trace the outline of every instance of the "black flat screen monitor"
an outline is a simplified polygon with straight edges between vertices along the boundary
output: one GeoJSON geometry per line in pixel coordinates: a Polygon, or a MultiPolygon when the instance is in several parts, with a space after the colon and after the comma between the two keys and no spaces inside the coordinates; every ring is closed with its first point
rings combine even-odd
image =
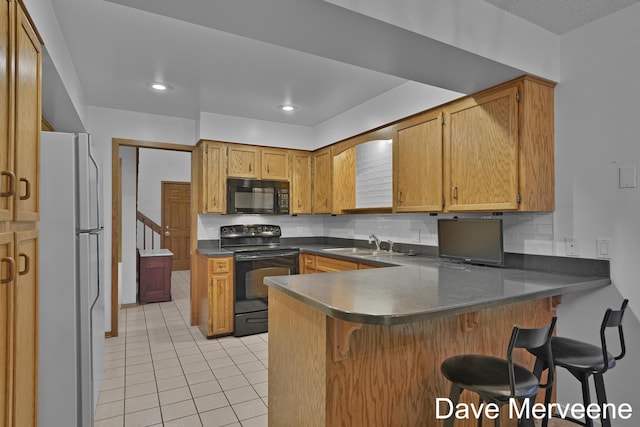
{"type": "Polygon", "coordinates": [[[499,266],[504,266],[503,235],[502,219],[464,219],[452,218],[452,219],[438,219],[438,243],[439,257],[475,264],[499,266]]]}

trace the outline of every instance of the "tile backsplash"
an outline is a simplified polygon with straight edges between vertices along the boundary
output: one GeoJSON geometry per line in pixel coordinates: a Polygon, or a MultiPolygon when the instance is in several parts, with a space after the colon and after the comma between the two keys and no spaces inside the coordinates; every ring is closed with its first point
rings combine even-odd
{"type": "MultiPolygon", "coordinates": [[[[263,215],[198,215],[198,240],[219,239],[219,226],[234,224],[273,224],[281,226],[283,237],[309,237],[320,236],[366,240],[371,232],[382,240],[391,240],[395,242],[431,246],[437,246],[437,217],[446,218],[455,216],[480,218],[491,216],[480,214],[441,214],[434,216],[427,214],[407,214],[361,215],[326,215],[273,216],[263,215]]],[[[506,252],[539,255],[554,255],[554,230],[552,213],[506,213],[502,215],[504,231],[504,248],[506,252]]]]}

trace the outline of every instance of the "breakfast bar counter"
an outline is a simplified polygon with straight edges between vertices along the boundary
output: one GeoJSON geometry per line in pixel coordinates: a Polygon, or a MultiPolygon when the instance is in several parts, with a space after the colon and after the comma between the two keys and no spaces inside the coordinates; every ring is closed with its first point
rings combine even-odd
{"type": "MultiPolygon", "coordinates": [[[[450,385],[440,373],[440,363],[450,356],[466,353],[477,353],[504,357],[512,327],[517,324],[523,327],[538,327],[549,323],[563,294],[607,286],[611,279],[604,277],[586,277],[531,271],[463,265],[430,258],[420,266],[401,266],[333,273],[270,277],[264,280],[269,289],[269,423],[270,427],[289,426],[438,426],[444,421],[436,418],[436,398],[448,398],[450,385]]],[[[531,356],[521,354],[514,360],[529,367],[532,363],[531,356]]],[[[456,426],[476,426],[476,419],[456,420],[456,426]]],[[[477,404],[477,397],[464,392],[460,401],[477,404]]],[[[516,421],[504,418],[502,426],[515,425],[516,421]]]]}

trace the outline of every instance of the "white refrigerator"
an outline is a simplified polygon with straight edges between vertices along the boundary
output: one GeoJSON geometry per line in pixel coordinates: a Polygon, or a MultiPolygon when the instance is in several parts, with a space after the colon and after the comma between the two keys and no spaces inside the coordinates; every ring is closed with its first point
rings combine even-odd
{"type": "Polygon", "coordinates": [[[101,215],[102,180],[100,162],[96,159],[89,135],[43,132],[41,136],[40,204],[39,364],[38,413],[39,427],[85,427],[93,425],[93,415],[104,372],[104,353],[105,327],[102,246],[103,225],[101,215]]]}

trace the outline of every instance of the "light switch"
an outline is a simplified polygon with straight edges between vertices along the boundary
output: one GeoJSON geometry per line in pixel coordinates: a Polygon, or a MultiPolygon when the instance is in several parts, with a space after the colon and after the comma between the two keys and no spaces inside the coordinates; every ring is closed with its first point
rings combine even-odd
{"type": "Polygon", "coordinates": [[[619,188],[637,188],[637,170],[636,166],[625,166],[619,168],[619,188]]]}
{"type": "Polygon", "coordinates": [[[598,258],[607,259],[611,259],[612,241],[610,238],[598,238],[597,241],[597,254],[596,254],[598,258]]]}

